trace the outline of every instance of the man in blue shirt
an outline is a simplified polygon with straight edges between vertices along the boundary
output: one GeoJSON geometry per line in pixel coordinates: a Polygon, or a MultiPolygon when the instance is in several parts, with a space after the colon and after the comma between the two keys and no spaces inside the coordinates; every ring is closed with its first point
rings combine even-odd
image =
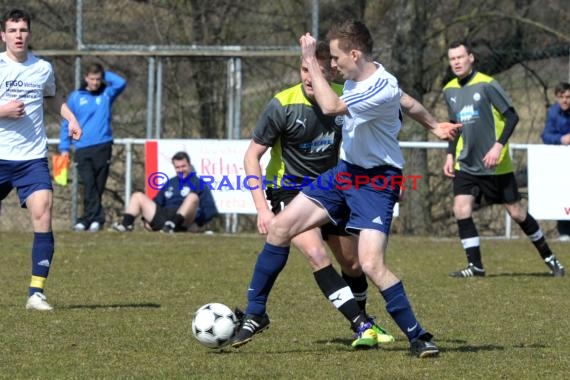
{"type": "Polygon", "coordinates": [[[184,152],[178,152],[172,158],[172,163],[177,174],[164,185],[154,199],[150,199],[147,195],[141,192],[133,193],[123,215],[123,219],[120,224],[114,223],[111,229],[121,232],[133,231],[134,227],[134,222],[137,216],[141,215],[143,219],[145,228],[152,231],[177,232],[187,231],[194,223],[200,228],[219,214],[209,186],[201,183],[192,166],[188,154],[184,152]]]}
{"type": "MultiPolygon", "coordinates": [[[[548,110],[544,130],[541,136],[544,143],[554,145],[570,145],[570,83],[562,82],[555,87],[555,95],[557,99],[557,103],[551,106],[548,110]]],[[[557,222],[557,229],[559,233],[559,237],[560,241],[570,241],[570,220],[561,220],[557,222]]]]}
{"type": "Polygon", "coordinates": [[[82,141],[71,141],[68,136],[68,121],[62,121],[59,150],[62,154],[68,155],[71,143],[75,148],[75,160],[80,178],[83,183],[83,214],[75,223],[73,227],[75,231],[88,231],[95,232],[100,230],[105,221],[105,214],[101,202],[109,172],[112,150],[113,138],[111,124],[113,103],[118,96],[126,87],[127,81],[118,75],[109,71],[105,71],[99,63],[93,63],[86,66],[83,86],[69,95],[67,104],[77,118],[84,131],[82,141]]]}

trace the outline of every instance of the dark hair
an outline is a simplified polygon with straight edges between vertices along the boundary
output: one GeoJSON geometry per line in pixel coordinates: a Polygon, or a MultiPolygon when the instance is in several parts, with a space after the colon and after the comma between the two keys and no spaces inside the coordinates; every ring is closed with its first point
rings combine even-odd
{"type": "Polygon", "coordinates": [[[6,23],[9,21],[17,22],[21,20],[25,21],[28,25],[28,30],[31,31],[31,17],[29,13],[23,10],[17,9],[13,9],[6,12],[3,16],[1,22],[0,20],[1,26],[1,30],[6,32],[6,23]]]}
{"type": "Polygon", "coordinates": [[[99,74],[99,73],[103,74],[104,70],[103,66],[101,64],[97,63],[90,63],[86,65],[84,71],[85,71],[85,75],[94,74],[99,74]]]}
{"type": "Polygon", "coordinates": [[[355,49],[361,51],[366,56],[371,56],[373,48],[373,40],[369,30],[363,22],[355,20],[347,20],[333,27],[327,34],[327,40],[338,40],[339,44],[339,48],[345,52],[355,49]]]}
{"type": "Polygon", "coordinates": [[[560,94],[570,90],[570,83],[566,82],[559,82],[554,89],[554,92],[557,97],[560,94]]]}
{"type": "Polygon", "coordinates": [[[190,163],[190,159],[189,155],[185,152],[181,151],[179,151],[172,157],[172,161],[176,160],[177,161],[185,160],[189,163],[190,163]]]}
{"type": "Polygon", "coordinates": [[[316,50],[315,54],[317,59],[323,61],[330,61],[331,59],[330,49],[328,41],[318,41],[317,43],[316,50]]]}
{"type": "Polygon", "coordinates": [[[466,40],[461,39],[459,40],[452,41],[448,48],[448,50],[457,48],[461,46],[464,46],[466,50],[467,54],[473,54],[473,51],[472,46],[470,42],[466,40]]]}

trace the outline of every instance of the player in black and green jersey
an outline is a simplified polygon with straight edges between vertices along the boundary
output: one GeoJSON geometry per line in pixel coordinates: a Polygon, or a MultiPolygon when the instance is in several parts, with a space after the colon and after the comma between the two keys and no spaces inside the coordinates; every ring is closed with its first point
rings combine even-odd
{"type": "Polygon", "coordinates": [[[443,91],[450,119],[463,125],[461,133],[449,146],[447,157],[443,170],[445,175],[454,179],[454,203],[453,210],[458,223],[459,235],[467,256],[468,266],[464,269],[449,274],[459,278],[485,275],[481,257],[479,236],[472,217],[474,203],[479,203],[483,197],[490,203],[503,204],[511,217],[515,220],[534,245],[554,276],[563,276],[565,272],[562,265],[552,252],[537,222],[521,204],[508,147],[508,141],[519,119],[510,99],[497,81],[491,77],[475,70],[474,65],[475,58],[468,43],[463,41],[451,43],[448,53],[449,64],[456,77],[445,86],[443,91]]]}

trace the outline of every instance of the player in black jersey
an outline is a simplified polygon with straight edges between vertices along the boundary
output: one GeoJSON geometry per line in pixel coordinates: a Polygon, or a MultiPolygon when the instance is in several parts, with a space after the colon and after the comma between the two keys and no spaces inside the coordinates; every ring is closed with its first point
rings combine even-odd
{"type": "Polygon", "coordinates": [[[479,235],[472,217],[474,204],[484,198],[490,203],[503,204],[510,215],[529,238],[554,276],[559,277],[564,276],[565,272],[564,268],[551,250],[537,222],[522,206],[509,153],[508,140],[518,122],[518,116],[507,94],[496,80],[474,69],[475,58],[468,43],[464,41],[458,41],[451,44],[448,53],[449,64],[456,77],[445,86],[443,91],[448,110],[450,120],[459,122],[463,125],[461,133],[449,146],[447,157],[443,170],[445,175],[453,179],[454,199],[453,211],[457,220],[460,239],[466,253],[468,263],[467,268],[450,273],[451,276],[461,278],[485,275],[481,257],[479,235]]]}

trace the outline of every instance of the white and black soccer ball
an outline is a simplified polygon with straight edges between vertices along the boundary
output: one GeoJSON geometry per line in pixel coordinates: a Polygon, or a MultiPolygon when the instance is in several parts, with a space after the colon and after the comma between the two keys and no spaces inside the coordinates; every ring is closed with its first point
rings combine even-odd
{"type": "Polygon", "coordinates": [[[231,309],[225,305],[220,303],[209,303],[199,308],[195,313],[192,322],[192,332],[196,339],[203,345],[209,348],[215,349],[224,347],[229,343],[235,332],[237,323],[237,318],[231,309]]]}

